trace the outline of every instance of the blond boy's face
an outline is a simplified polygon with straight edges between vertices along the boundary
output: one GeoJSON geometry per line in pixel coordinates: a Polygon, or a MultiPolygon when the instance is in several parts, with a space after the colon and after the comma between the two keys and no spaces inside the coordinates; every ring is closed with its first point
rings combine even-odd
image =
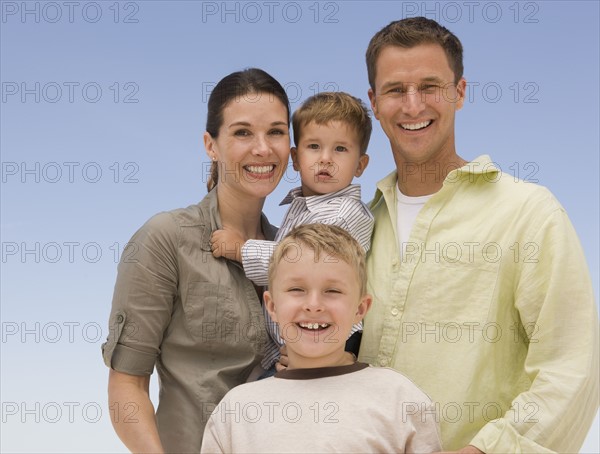
{"type": "Polygon", "coordinates": [[[299,243],[288,255],[283,257],[276,268],[272,286],[265,294],[265,304],[273,320],[278,323],[282,337],[286,342],[290,368],[304,368],[329,367],[343,364],[347,359],[344,348],[352,326],[363,318],[371,304],[371,295],[360,295],[357,271],[348,263],[322,252],[318,260],[310,248],[299,243]]]}
{"type": "Polygon", "coordinates": [[[367,155],[360,156],[360,145],[356,131],[345,122],[333,121],[326,124],[318,124],[311,122],[304,126],[297,148],[292,148],[292,158],[294,165],[294,169],[301,173],[303,196],[320,195],[335,192],[344,188],[351,184],[353,178],[361,175],[366,167],[369,159],[367,155]]]}

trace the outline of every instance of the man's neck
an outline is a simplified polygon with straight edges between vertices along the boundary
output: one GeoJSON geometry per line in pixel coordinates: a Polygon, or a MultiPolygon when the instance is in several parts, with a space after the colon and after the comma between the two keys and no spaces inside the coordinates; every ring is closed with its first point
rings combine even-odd
{"type": "Polygon", "coordinates": [[[440,190],[447,175],[454,170],[463,166],[468,162],[455,154],[452,158],[445,160],[436,160],[419,163],[408,162],[404,161],[400,162],[396,162],[398,178],[398,187],[401,193],[405,195],[414,197],[434,194],[440,190]]]}

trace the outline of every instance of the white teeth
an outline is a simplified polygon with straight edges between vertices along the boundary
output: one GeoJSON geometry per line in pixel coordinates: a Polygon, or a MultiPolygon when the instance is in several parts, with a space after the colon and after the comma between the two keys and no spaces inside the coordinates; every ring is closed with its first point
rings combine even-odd
{"type": "Polygon", "coordinates": [[[253,165],[248,165],[250,166],[245,166],[245,167],[249,172],[259,174],[265,174],[271,172],[274,168],[276,166],[272,165],[259,166],[253,165]]]}
{"type": "Polygon", "coordinates": [[[417,130],[422,129],[428,126],[432,122],[430,119],[429,121],[419,122],[421,123],[405,124],[401,124],[401,128],[408,130],[417,130]]]}
{"type": "Polygon", "coordinates": [[[303,328],[314,330],[316,330],[320,328],[326,328],[330,325],[326,323],[318,324],[320,323],[299,323],[299,325],[303,328]]]}

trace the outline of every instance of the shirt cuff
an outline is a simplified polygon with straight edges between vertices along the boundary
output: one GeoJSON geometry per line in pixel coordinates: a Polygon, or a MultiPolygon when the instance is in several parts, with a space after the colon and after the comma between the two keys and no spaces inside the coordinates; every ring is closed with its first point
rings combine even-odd
{"type": "Polygon", "coordinates": [[[532,440],[522,435],[509,423],[504,418],[487,423],[468,444],[477,448],[487,454],[498,453],[554,453],[554,451],[548,449],[538,444],[532,440]]]}
{"type": "Polygon", "coordinates": [[[117,344],[110,359],[110,367],[116,371],[138,376],[144,376],[151,375],[154,369],[156,359],[156,355],[139,351],[121,344],[117,344]]]}

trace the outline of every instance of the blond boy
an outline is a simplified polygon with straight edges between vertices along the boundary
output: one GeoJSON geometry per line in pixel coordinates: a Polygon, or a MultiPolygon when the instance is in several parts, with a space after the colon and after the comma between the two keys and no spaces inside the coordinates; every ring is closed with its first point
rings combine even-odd
{"type": "Polygon", "coordinates": [[[344,351],[345,341],[353,325],[362,320],[371,305],[372,297],[366,293],[365,254],[363,248],[342,228],[320,224],[309,224],[297,227],[276,247],[269,268],[269,291],[265,292],[265,304],[270,315],[279,325],[287,346],[289,361],[288,368],[267,379],[239,386],[230,391],[213,411],[205,430],[201,452],[211,453],[216,452],[311,452],[433,452],[441,449],[436,413],[431,400],[403,375],[393,369],[372,367],[358,362],[344,351]]]}
{"type": "MultiPolygon", "coordinates": [[[[309,98],[294,112],[292,119],[295,146],[291,150],[294,169],[300,172],[301,186],[291,190],[281,203],[290,205],[274,241],[247,240],[232,230],[216,230],[212,237],[213,253],[216,257],[226,256],[243,263],[246,276],[259,286],[266,285],[269,260],[278,241],[296,226],[308,223],[321,223],[340,226],[346,230],[358,241],[365,251],[369,250],[374,218],[361,199],[360,186],[351,184],[354,177],[359,177],[367,166],[369,158],[366,153],[372,129],[372,124],[368,109],[361,100],[342,92],[323,92],[309,98]],[[227,255],[227,251],[234,251],[232,255],[227,255]]],[[[273,365],[277,360],[282,342],[276,326],[264,312],[271,339],[261,367],[274,373],[273,365]]],[[[357,351],[358,343],[350,340],[347,349],[357,351]]],[[[358,324],[352,329],[352,334],[362,331],[362,324],[358,324]]]]}

